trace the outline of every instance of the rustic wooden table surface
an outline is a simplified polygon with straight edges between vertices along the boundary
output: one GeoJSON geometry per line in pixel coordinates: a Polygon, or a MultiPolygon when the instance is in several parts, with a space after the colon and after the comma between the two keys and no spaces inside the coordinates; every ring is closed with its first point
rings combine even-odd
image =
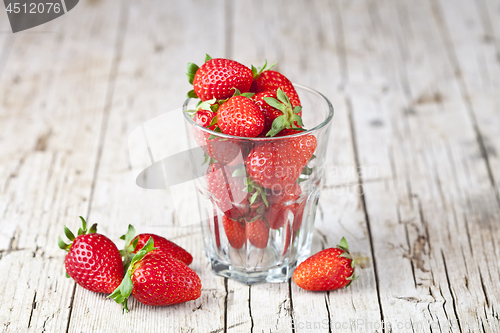
{"type": "Polygon", "coordinates": [[[496,0],[425,0],[203,1],[87,0],[62,17],[33,29],[12,35],[4,10],[0,16],[0,327],[3,332],[500,332],[500,2],[496,0]],[[203,251],[199,225],[176,223],[176,214],[167,203],[164,192],[137,188],[131,175],[127,141],[129,133],[144,121],[180,106],[189,87],[184,74],[186,62],[203,62],[205,52],[215,57],[230,57],[247,65],[279,60],[279,69],[292,80],[322,91],[336,108],[329,147],[325,183],[316,220],[313,251],[336,245],[343,235],[348,239],[357,262],[360,278],[347,289],[325,293],[305,292],[292,283],[247,286],[213,275],[203,251]],[[90,293],[64,277],[64,253],[55,244],[65,225],[77,229],[79,214],[100,225],[98,229],[122,246],[119,237],[132,222],[139,232],[158,232],[189,250],[195,257],[192,267],[204,282],[200,299],[171,307],[151,308],[132,300],[128,314],[104,295],[90,293]]]}

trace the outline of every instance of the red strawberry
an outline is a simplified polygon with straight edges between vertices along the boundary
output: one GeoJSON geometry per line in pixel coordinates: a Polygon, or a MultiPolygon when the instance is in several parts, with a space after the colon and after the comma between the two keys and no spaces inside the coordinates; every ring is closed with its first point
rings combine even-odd
{"type": "Polygon", "coordinates": [[[147,305],[162,306],[176,304],[196,299],[200,297],[201,293],[201,282],[197,274],[190,268],[182,262],[162,251],[154,249],[154,242],[151,237],[146,244],[134,257],[119,287],[115,289],[109,297],[113,299],[118,303],[122,303],[128,312],[127,301],[131,293],[139,302],[147,305]]]}
{"type": "Polygon", "coordinates": [[[271,194],[267,196],[267,198],[270,204],[265,213],[265,217],[268,222],[271,229],[278,229],[285,225],[290,211],[294,214],[294,218],[297,214],[297,211],[301,204],[297,202],[302,192],[300,185],[296,183],[292,183],[283,187],[279,186],[276,186],[271,189],[271,194]]]}
{"type": "Polygon", "coordinates": [[[269,228],[265,220],[259,219],[254,221],[246,223],[246,236],[252,245],[258,248],[265,248],[267,245],[269,237],[269,228]]]}
{"type": "Polygon", "coordinates": [[[144,233],[136,236],[130,244],[131,246],[136,239],[138,243],[135,245],[135,249],[132,253],[136,253],[146,244],[150,237],[153,239],[156,248],[160,251],[162,251],[181,261],[185,264],[188,265],[192,263],[193,259],[192,255],[183,248],[161,236],[156,235],[154,234],[144,233]]]}
{"type": "Polygon", "coordinates": [[[297,132],[304,131],[301,117],[301,106],[294,106],[282,90],[279,87],[278,91],[266,91],[255,94],[252,98],[259,107],[263,113],[265,118],[265,123],[264,128],[260,136],[275,136],[286,130],[297,132]]]}
{"type": "Polygon", "coordinates": [[[234,92],[232,89],[235,88],[243,93],[248,92],[252,83],[253,75],[252,70],[241,64],[235,61],[221,58],[213,59],[207,56],[207,60],[200,68],[192,63],[188,63],[188,76],[189,82],[193,84],[194,91],[188,93],[188,97],[198,97],[203,101],[215,98],[218,100],[226,99],[232,96],[234,92]]]}
{"type": "Polygon", "coordinates": [[[236,136],[249,137],[256,137],[261,133],[264,127],[264,116],[258,106],[250,98],[240,95],[231,97],[228,101],[221,105],[218,110],[217,123],[222,132],[223,133],[236,136]]]}
{"type": "Polygon", "coordinates": [[[260,136],[264,136],[268,133],[271,128],[273,121],[279,116],[284,113],[273,107],[267,103],[264,99],[264,97],[269,97],[276,98],[276,93],[271,91],[265,91],[256,94],[251,98],[254,100],[256,105],[260,108],[264,116],[265,120],[264,128],[260,135],[260,136]]]}
{"type": "Polygon", "coordinates": [[[276,137],[280,137],[285,136],[292,135],[303,132],[302,130],[299,130],[291,128],[286,128],[282,130],[277,134],[276,133],[276,137]]]}
{"type": "Polygon", "coordinates": [[[124,271],[120,253],[117,247],[110,239],[103,235],[96,233],[96,225],[94,224],[87,233],[86,221],[81,217],[83,227],[79,230],[76,238],[68,228],[64,227],[65,234],[72,243],[66,244],[59,237],[58,244],[61,249],[68,251],[65,258],[65,267],[68,276],[85,289],[100,293],[111,293],[120,283],[124,275],[124,271]]]}
{"type": "Polygon", "coordinates": [[[246,167],[248,173],[256,183],[266,188],[271,188],[275,185],[279,185],[283,187],[296,181],[300,174],[311,158],[317,146],[317,139],[312,135],[308,135],[267,142],[263,142],[257,145],[249,154],[246,160],[246,167]]]}
{"type": "Polygon", "coordinates": [[[219,163],[212,163],[209,167],[206,174],[207,188],[211,196],[212,201],[219,207],[219,209],[232,219],[239,219],[247,213],[248,207],[245,203],[248,193],[244,191],[245,185],[245,181],[244,177],[233,177],[230,170],[227,166],[223,166],[219,163]]]}
{"type": "Polygon", "coordinates": [[[301,116],[301,106],[294,106],[291,102],[286,94],[279,88],[276,92],[270,91],[260,92],[253,96],[255,103],[259,106],[265,117],[265,124],[264,129],[261,134],[261,136],[275,136],[286,129],[296,131],[294,132],[304,131],[301,116]]]}
{"type": "Polygon", "coordinates": [[[211,125],[213,119],[216,115],[216,113],[208,110],[199,109],[195,114],[194,113],[193,119],[196,123],[211,130],[214,130],[217,124],[211,125]]]}
{"type": "Polygon", "coordinates": [[[268,91],[276,92],[278,88],[281,88],[289,98],[291,102],[294,106],[300,106],[301,104],[299,97],[291,81],[282,74],[278,72],[270,70],[265,70],[259,73],[257,73],[255,69],[254,73],[254,78],[251,86],[250,91],[256,93],[268,91]]]}
{"type": "Polygon", "coordinates": [[[347,241],[343,238],[337,248],[325,249],[310,257],[300,264],[296,269],[293,275],[294,282],[300,287],[307,290],[318,291],[325,291],[337,289],[344,287],[350,284],[356,277],[354,273],[354,266],[352,258],[349,253],[347,241]]]}
{"type": "Polygon", "coordinates": [[[245,227],[244,223],[230,218],[223,214],[222,222],[223,220],[223,226],[229,243],[233,248],[238,249],[242,248],[246,240],[245,227]]]}

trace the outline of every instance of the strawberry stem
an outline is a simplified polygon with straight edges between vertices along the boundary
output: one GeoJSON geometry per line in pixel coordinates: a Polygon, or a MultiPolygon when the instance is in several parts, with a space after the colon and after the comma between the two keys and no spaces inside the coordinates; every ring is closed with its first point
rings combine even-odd
{"type": "Polygon", "coordinates": [[[132,253],[135,249],[137,245],[139,239],[135,239],[132,243],[132,241],[134,238],[136,232],[134,227],[130,224],[129,224],[128,228],[127,233],[121,236],[120,239],[123,239],[125,242],[124,249],[120,251],[121,256],[122,254],[123,260],[123,265],[125,270],[127,270],[131,262],[134,255],[132,253]]]}
{"type": "Polygon", "coordinates": [[[266,135],[267,136],[272,137],[278,134],[282,130],[286,128],[293,129],[301,131],[306,131],[302,128],[303,126],[302,118],[298,115],[301,111],[302,107],[298,106],[293,107],[288,97],[285,92],[284,93],[280,87],[277,91],[277,99],[270,97],[265,97],[263,98],[266,103],[272,107],[282,112],[283,114],[274,119],[270,129],[266,135]]]}
{"type": "MultiPolygon", "coordinates": [[[[154,246],[154,242],[151,236],[148,241],[133,257],[130,264],[127,269],[125,276],[120,285],[107,297],[115,300],[118,304],[122,304],[126,312],[129,312],[127,301],[133,289],[133,283],[131,279],[135,264],[141,260],[146,254],[156,249],[154,246]]],[[[129,231],[131,226],[129,224],[129,231]]]]}

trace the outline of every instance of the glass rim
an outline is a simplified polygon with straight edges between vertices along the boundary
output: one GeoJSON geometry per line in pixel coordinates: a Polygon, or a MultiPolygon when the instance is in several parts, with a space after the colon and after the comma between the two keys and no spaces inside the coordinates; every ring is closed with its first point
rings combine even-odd
{"type": "Polygon", "coordinates": [[[314,89],[298,84],[293,83],[294,87],[296,87],[308,91],[317,95],[321,98],[327,103],[328,109],[328,114],[326,118],[319,124],[311,129],[297,133],[295,134],[277,137],[278,136],[270,137],[244,137],[231,135],[213,131],[198,124],[191,118],[187,112],[185,112],[190,101],[195,99],[191,98],[187,98],[183,104],[182,109],[185,118],[189,124],[209,134],[224,138],[233,139],[244,140],[267,141],[273,140],[282,139],[305,136],[317,131],[325,127],[332,121],[334,113],[334,109],[331,103],[328,98],[318,91],[314,89]]]}

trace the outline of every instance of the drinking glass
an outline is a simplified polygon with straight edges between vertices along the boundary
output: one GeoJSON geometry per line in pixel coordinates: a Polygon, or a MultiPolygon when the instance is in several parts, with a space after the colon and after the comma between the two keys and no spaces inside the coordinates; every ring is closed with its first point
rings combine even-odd
{"type": "MultiPolygon", "coordinates": [[[[246,138],[215,132],[194,123],[188,112],[184,112],[197,194],[197,206],[192,206],[200,212],[205,252],[215,274],[233,279],[249,285],[264,282],[278,283],[287,281],[291,277],[296,266],[309,255],[313,235],[314,221],[324,173],[324,164],[333,114],[333,107],[326,97],[314,90],[294,83],[302,105],[302,119],[307,131],[287,136],[246,138]],[[247,168],[252,155],[259,164],[259,155],[263,150],[272,156],[261,163],[265,177],[261,179],[247,168]],[[315,144],[316,148],[311,158],[302,163],[298,163],[293,150],[304,144],[315,144]],[[279,160],[287,163],[274,163],[279,160]]],[[[196,110],[197,99],[187,99],[183,106],[183,111],[196,110]]]]}

